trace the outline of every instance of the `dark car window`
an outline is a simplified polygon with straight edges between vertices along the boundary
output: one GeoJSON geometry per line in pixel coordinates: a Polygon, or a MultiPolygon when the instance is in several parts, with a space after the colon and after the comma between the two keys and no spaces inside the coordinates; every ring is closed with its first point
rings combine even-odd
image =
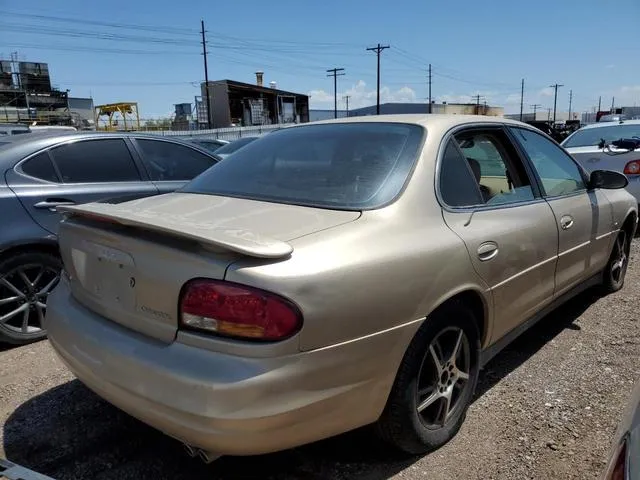
{"type": "Polygon", "coordinates": [[[594,128],[586,128],[577,131],[563,142],[564,148],[571,148],[587,146],[596,146],[603,140],[608,144],[616,140],[624,138],[640,138],[640,124],[617,124],[613,125],[594,128]]]}
{"type": "Polygon", "coordinates": [[[151,179],[157,181],[190,180],[215,164],[215,160],[189,147],[166,141],[143,139],[136,139],[143,153],[143,159],[148,168],[151,179]]]}
{"type": "Polygon", "coordinates": [[[559,196],[571,194],[586,189],[584,178],[579,168],[571,156],[560,147],[542,135],[529,130],[518,128],[513,128],[516,137],[529,157],[540,178],[546,196],[559,196]]]}
{"type": "Polygon", "coordinates": [[[283,203],[353,210],[376,208],[393,200],[400,192],[418,156],[424,129],[418,125],[378,122],[363,122],[343,124],[310,125],[284,129],[270,134],[250,143],[234,153],[232,159],[222,161],[187,185],[183,192],[230,196],[283,203]]]}
{"type": "Polygon", "coordinates": [[[256,140],[259,137],[245,137],[233,141],[219,148],[215,153],[219,155],[223,155],[226,156],[231,154],[235,152],[256,140]]]}
{"type": "Polygon", "coordinates": [[[55,162],[62,177],[63,183],[100,183],[140,181],[141,177],[123,139],[97,139],[95,140],[79,141],[56,147],[51,150],[55,162]]]}
{"type": "Polygon", "coordinates": [[[21,164],[20,168],[25,174],[35,178],[52,182],[61,182],[55,170],[52,162],[47,152],[41,152],[28,160],[21,164]]]}
{"type": "Polygon", "coordinates": [[[449,140],[441,162],[440,171],[440,192],[443,200],[448,206],[455,207],[460,207],[478,205],[483,203],[482,197],[477,183],[473,177],[472,172],[469,166],[453,140],[449,140]]]}
{"type": "Polygon", "coordinates": [[[485,130],[470,129],[457,133],[454,138],[458,145],[458,149],[448,146],[442,161],[441,170],[441,189],[442,201],[453,207],[480,205],[499,205],[530,201],[535,198],[531,183],[522,163],[513,146],[503,131],[499,129],[485,130]],[[469,186],[469,175],[473,183],[469,186]],[[475,196],[480,192],[480,200],[475,196]]]}

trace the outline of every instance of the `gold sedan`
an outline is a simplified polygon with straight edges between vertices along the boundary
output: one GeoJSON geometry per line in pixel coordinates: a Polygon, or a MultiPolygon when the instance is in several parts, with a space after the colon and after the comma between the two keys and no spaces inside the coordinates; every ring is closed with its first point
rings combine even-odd
{"type": "Polygon", "coordinates": [[[290,127],[262,137],[205,172],[178,192],[118,204],[98,203],[68,207],[58,236],[66,273],[49,300],[46,324],[53,347],[79,379],[105,399],[134,416],[183,442],[190,453],[210,460],[219,455],[251,455],[286,449],[371,424],[385,441],[407,453],[422,453],[439,447],[457,434],[475,390],[481,365],[543,315],[581,290],[598,285],[605,293],[621,289],[627,269],[630,243],[636,229],[638,202],[624,190],[628,179],[618,172],[594,171],[588,176],[558,144],[530,126],[500,118],[451,115],[412,115],[353,118],[290,127]]]}

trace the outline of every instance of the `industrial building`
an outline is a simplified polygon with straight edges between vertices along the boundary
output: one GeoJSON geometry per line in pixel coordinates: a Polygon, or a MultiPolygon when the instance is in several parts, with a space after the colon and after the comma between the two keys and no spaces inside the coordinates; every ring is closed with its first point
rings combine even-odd
{"type": "MultiPolygon", "coordinates": [[[[438,114],[457,114],[497,116],[504,116],[504,107],[499,107],[489,106],[485,104],[477,104],[473,103],[465,104],[457,104],[444,102],[440,103],[431,102],[431,113],[438,114]]],[[[380,106],[380,114],[424,114],[429,113],[429,103],[382,103],[380,106]]],[[[376,115],[376,105],[369,106],[357,109],[353,109],[348,112],[348,117],[357,116],[376,115]]]]}
{"type": "Polygon", "coordinates": [[[48,64],[44,63],[23,62],[13,58],[9,60],[0,60],[0,122],[51,125],[65,125],[74,126],[81,129],[93,128],[93,99],[76,98],[70,97],[68,90],[63,91],[53,87],[50,79],[48,64]]]}
{"type": "Polygon", "coordinates": [[[230,80],[209,81],[208,86],[204,81],[201,85],[202,103],[196,102],[196,116],[201,128],[207,128],[207,123],[211,122],[211,128],[223,128],[237,125],[242,126],[265,125],[293,123],[304,123],[309,121],[309,97],[304,94],[295,93],[277,89],[275,82],[270,82],[269,88],[263,85],[263,72],[256,72],[256,84],[251,84],[230,80]]]}

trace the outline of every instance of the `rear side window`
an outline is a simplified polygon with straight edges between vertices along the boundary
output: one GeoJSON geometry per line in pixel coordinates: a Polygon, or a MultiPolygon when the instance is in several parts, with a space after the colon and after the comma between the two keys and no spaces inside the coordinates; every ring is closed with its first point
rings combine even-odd
{"type": "Polygon", "coordinates": [[[350,210],[359,210],[377,208],[393,200],[401,191],[419,154],[424,129],[419,125],[381,122],[361,122],[299,126],[280,130],[251,142],[195,179],[182,190],[186,192],[228,196],[291,204],[350,210]]]}
{"type": "Polygon", "coordinates": [[[103,183],[141,181],[141,177],[126,145],[123,139],[99,139],[94,140],[80,141],[56,147],[51,150],[54,160],[62,177],[63,183],[103,183]]]}
{"type": "Polygon", "coordinates": [[[23,163],[20,167],[23,173],[32,177],[51,182],[61,182],[55,170],[52,162],[47,152],[41,152],[23,163]]]}
{"type": "Polygon", "coordinates": [[[473,176],[469,166],[453,140],[449,140],[444,155],[441,162],[440,173],[440,192],[443,200],[448,206],[455,207],[460,207],[478,205],[484,203],[478,185],[473,176]]]}
{"type": "Polygon", "coordinates": [[[160,141],[144,139],[137,139],[136,141],[143,153],[143,159],[153,181],[163,181],[190,180],[215,164],[215,160],[191,148],[166,141],[160,141]]]}

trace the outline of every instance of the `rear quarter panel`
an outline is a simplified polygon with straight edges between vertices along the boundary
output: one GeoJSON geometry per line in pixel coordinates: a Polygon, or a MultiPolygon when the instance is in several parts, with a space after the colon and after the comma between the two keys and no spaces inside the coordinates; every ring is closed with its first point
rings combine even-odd
{"type": "Polygon", "coordinates": [[[466,290],[475,290],[485,299],[486,309],[490,312],[490,294],[471,266],[467,251],[459,238],[444,225],[441,216],[419,223],[396,219],[389,211],[365,212],[360,220],[292,241],[294,252],[288,260],[276,262],[258,262],[244,259],[230,266],[226,276],[227,280],[254,286],[278,293],[294,301],[303,311],[304,323],[300,336],[300,350],[311,350],[349,341],[414,322],[416,331],[423,319],[440,304],[457,293],[466,290]]]}
{"type": "Polygon", "coordinates": [[[2,225],[0,229],[0,256],[5,251],[10,248],[26,245],[39,244],[56,245],[56,237],[43,229],[33,221],[11,189],[4,184],[4,178],[0,178],[0,218],[2,225]]]}

